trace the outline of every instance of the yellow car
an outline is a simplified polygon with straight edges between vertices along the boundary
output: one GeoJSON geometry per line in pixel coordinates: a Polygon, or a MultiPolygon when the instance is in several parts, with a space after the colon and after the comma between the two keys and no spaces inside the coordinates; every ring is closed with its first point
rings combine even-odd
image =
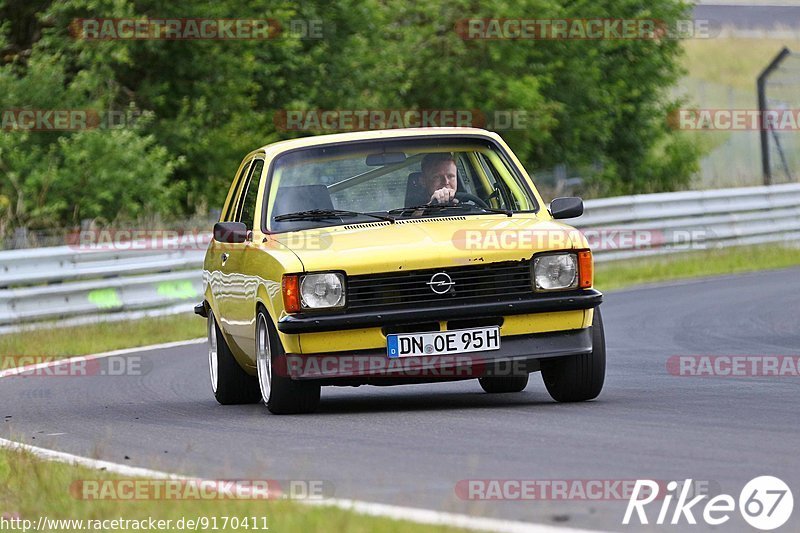
{"type": "Polygon", "coordinates": [[[593,288],[593,259],[584,236],[569,226],[554,220],[581,216],[584,203],[578,198],[557,198],[547,207],[515,155],[497,134],[474,128],[419,128],[337,134],[282,141],[254,150],[243,159],[231,187],[204,261],[204,301],[194,311],[208,320],[210,378],[215,398],[223,404],[264,402],[272,414],[305,413],[318,408],[321,385],[388,385],[477,378],[488,393],[519,392],[526,387],[530,372],[541,371],[549,394],[557,401],[585,401],[600,394],[605,377],[605,342],[599,308],[603,295],[593,288]]]}

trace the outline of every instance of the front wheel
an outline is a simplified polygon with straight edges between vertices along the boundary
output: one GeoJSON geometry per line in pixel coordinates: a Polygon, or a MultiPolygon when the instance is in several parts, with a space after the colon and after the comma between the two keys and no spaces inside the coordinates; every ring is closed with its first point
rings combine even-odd
{"type": "Polygon", "coordinates": [[[599,308],[595,308],[592,326],[592,340],[593,350],[590,354],[561,357],[542,363],[542,375],[546,388],[553,399],[559,402],[576,402],[594,399],[600,394],[604,384],[606,361],[606,354],[603,323],[599,308]]]}
{"type": "Polygon", "coordinates": [[[317,409],[320,399],[320,386],[314,383],[295,381],[287,376],[276,375],[275,369],[282,367],[275,364],[277,359],[286,355],[269,318],[264,311],[259,311],[256,324],[256,343],[258,380],[262,398],[269,411],[274,414],[294,414],[311,413],[317,409]]]}

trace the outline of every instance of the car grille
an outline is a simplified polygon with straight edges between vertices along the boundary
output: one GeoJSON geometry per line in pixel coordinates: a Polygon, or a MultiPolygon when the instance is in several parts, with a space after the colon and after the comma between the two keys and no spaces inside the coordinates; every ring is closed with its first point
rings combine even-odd
{"type": "Polygon", "coordinates": [[[511,262],[491,263],[486,265],[445,268],[353,276],[347,278],[347,307],[349,311],[378,311],[465,303],[519,301],[532,295],[529,260],[511,262]],[[441,272],[446,272],[454,283],[446,294],[438,294],[433,291],[429,283],[434,275],[441,272]]]}

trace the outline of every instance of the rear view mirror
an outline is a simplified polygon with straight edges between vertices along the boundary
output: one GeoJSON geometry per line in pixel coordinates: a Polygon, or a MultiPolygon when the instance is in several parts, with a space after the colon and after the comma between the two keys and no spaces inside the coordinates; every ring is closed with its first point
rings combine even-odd
{"type": "Polygon", "coordinates": [[[402,163],[406,160],[406,155],[402,152],[384,152],[386,153],[369,154],[366,159],[366,166],[383,166],[402,163]]]}
{"type": "Polygon", "coordinates": [[[214,225],[213,232],[213,239],[219,242],[233,244],[238,243],[244,243],[247,239],[248,231],[245,224],[240,222],[219,222],[214,225]]]}
{"type": "Polygon", "coordinates": [[[554,219],[562,219],[575,218],[581,216],[584,211],[584,207],[582,199],[578,197],[560,197],[552,200],[550,204],[550,212],[554,219]]]}

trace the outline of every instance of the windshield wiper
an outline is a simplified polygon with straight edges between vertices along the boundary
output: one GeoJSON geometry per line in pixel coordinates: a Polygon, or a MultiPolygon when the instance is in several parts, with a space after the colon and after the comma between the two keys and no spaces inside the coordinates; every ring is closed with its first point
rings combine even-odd
{"type": "Polygon", "coordinates": [[[475,205],[477,206],[469,206],[488,212],[507,215],[505,216],[509,217],[513,217],[513,213],[511,210],[486,207],[475,205]]]}
{"type": "Polygon", "coordinates": [[[439,210],[450,209],[458,206],[453,205],[442,204],[421,204],[423,205],[412,206],[393,209],[387,211],[387,214],[396,214],[401,215],[407,212],[419,211],[422,210],[426,211],[431,210],[439,210]]]}
{"type": "Polygon", "coordinates": [[[274,221],[309,220],[365,216],[376,218],[394,223],[395,219],[391,216],[385,215],[344,210],[330,209],[315,209],[310,210],[284,214],[274,217],[274,221]]]}
{"type": "Polygon", "coordinates": [[[393,209],[386,212],[389,214],[397,214],[401,216],[407,212],[411,212],[420,210],[425,211],[432,210],[439,211],[451,209],[478,209],[486,212],[503,214],[511,218],[512,214],[512,211],[504,209],[498,209],[476,205],[469,205],[461,203],[453,205],[447,204],[425,204],[417,206],[408,207],[393,209]]]}

